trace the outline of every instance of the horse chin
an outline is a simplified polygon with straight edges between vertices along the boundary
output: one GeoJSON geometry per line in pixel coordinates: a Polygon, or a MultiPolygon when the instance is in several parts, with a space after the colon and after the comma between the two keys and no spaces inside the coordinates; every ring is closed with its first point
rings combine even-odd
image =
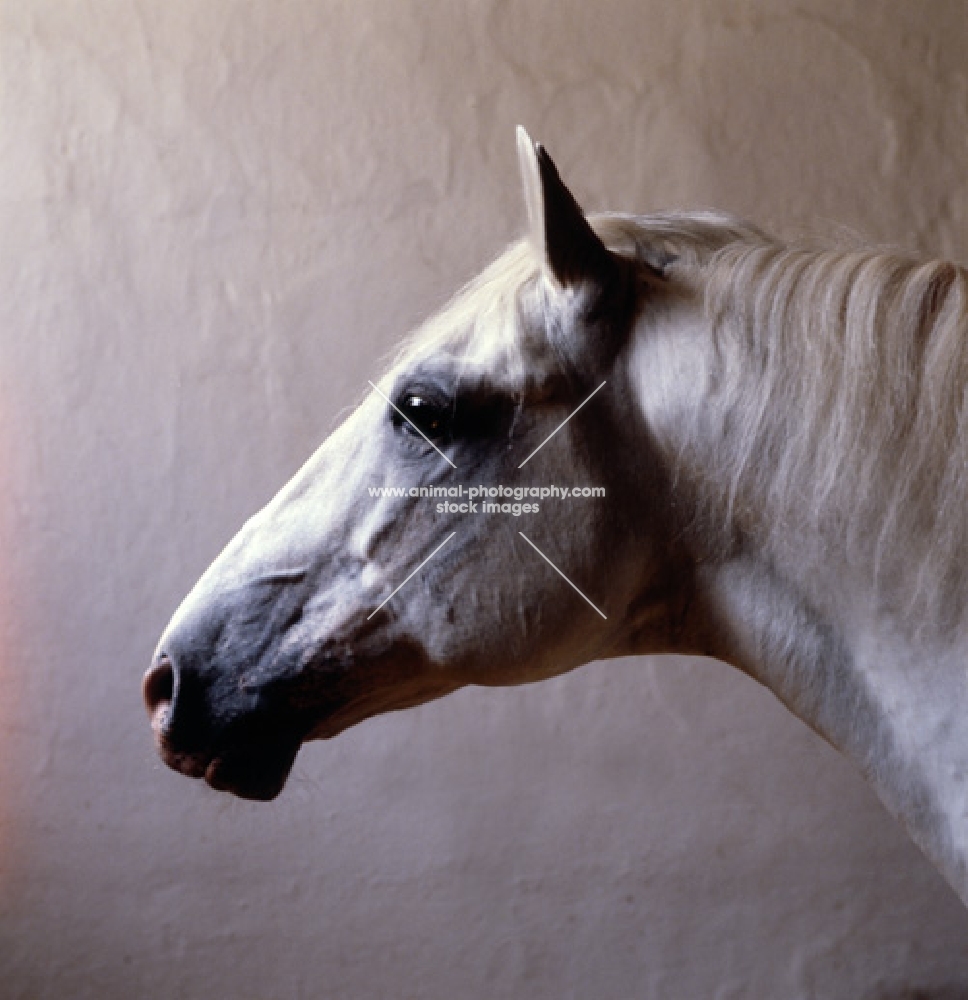
{"type": "Polygon", "coordinates": [[[301,744],[301,742],[270,748],[263,747],[227,752],[213,758],[205,769],[203,777],[209,786],[218,791],[226,791],[244,799],[256,801],[271,801],[280,794],[285,785],[301,744]]]}
{"type": "Polygon", "coordinates": [[[210,787],[218,791],[226,791],[244,799],[269,802],[280,794],[285,785],[301,745],[301,740],[293,740],[256,743],[250,746],[225,749],[213,755],[178,752],[163,738],[158,740],[158,748],[165,765],[190,778],[203,778],[210,787]]]}

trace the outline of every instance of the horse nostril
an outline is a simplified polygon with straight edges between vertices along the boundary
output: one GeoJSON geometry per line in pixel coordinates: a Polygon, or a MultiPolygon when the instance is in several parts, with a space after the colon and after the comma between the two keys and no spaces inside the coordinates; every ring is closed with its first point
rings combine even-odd
{"type": "Polygon", "coordinates": [[[142,689],[144,701],[148,712],[154,721],[161,712],[167,712],[173,700],[175,691],[175,670],[169,658],[163,655],[146,673],[143,679],[142,689]]]}

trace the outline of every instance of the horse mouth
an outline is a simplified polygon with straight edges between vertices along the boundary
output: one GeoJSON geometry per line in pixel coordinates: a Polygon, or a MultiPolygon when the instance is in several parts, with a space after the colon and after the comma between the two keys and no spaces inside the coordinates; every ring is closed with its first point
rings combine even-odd
{"type": "Polygon", "coordinates": [[[302,742],[295,740],[227,749],[209,756],[181,753],[167,746],[164,740],[159,740],[159,753],[165,764],[181,774],[193,778],[202,778],[213,790],[229,792],[240,798],[253,801],[270,801],[276,798],[284,788],[302,742]]]}

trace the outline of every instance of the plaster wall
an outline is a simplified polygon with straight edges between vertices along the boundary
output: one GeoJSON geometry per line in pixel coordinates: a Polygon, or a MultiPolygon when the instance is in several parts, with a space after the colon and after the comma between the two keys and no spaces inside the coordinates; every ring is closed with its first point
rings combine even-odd
{"type": "Polygon", "coordinates": [[[304,748],[287,792],[271,806],[234,801],[162,768],[151,747],[139,694],[140,676],[170,611],[237,527],[275,492],[365,388],[394,342],[523,230],[512,130],[519,121],[547,145],[586,208],[725,207],[788,235],[846,230],[936,255],[968,258],[968,8],[958,0],[676,0],[474,0],[165,0],[9,0],[0,10],[0,996],[7,998],[555,998],[951,999],[968,996],[968,914],[847,764],[753,683],[714,661],[635,659],[594,665],[530,690],[469,690],[419,710],[370,721],[333,742],[304,748]]]}

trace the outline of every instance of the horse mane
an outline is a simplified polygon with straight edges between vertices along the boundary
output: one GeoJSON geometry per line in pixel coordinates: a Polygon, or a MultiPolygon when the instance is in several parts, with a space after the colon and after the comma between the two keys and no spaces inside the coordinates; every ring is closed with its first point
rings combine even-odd
{"type": "Polygon", "coordinates": [[[723,523],[756,536],[780,562],[812,556],[817,568],[843,558],[843,565],[862,572],[877,601],[877,611],[946,630],[961,625],[965,610],[968,546],[968,271],[946,261],[921,261],[900,253],[873,249],[817,249],[746,234],[715,249],[699,265],[703,276],[705,314],[714,338],[716,365],[695,431],[705,438],[704,458],[716,471],[707,510],[717,508],[723,523]]]}

